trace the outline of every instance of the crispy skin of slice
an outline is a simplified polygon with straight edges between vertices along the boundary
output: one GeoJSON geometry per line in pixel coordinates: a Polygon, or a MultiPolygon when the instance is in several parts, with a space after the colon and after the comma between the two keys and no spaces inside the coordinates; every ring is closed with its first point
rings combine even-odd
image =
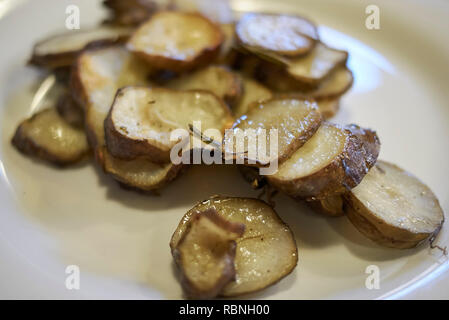
{"type": "Polygon", "coordinates": [[[444,215],[438,200],[430,189],[413,175],[394,165],[384,161],[378,161],[359,185],[345,196],[345,210],[349,219],[360,232],[370,239],[381,245],[389,247],[403,249],[415,247],[425,240],[438,234],[444,222],[444,215]]]}
{"type": "Polygon", "coordinates": [[[237,167],[241,175],[246,182],[250,183],[251,187],[255,190],[257,190],[263,188],[266,184],[267,183],[265,178],[259,174],[259,169],[252,167],[248,166],[238,165],[237,167]]]}
{"type": "Polygon", "coordinates": [[[278,170],[275,174],[266,177],[269,183],[278,189],[293,197],[308,200],[319,200],[344,193],[358,185],[369,170],[374,164],[380,150],[380,143],[375,132],[370,130],[358,131],[350,127],[343,127],[329,123],[324,123],[310,140],[301,148],[296,151],[289,159],[279,166],[278,170]]]}
{"type": "Polygon", "coordinates": [[[160,188],[175,178],[180,171],[180,166],[169,164],[162,166],[143,159],[137,159],[133,161],[124,161],[113,157],[105,148],[104,131],[104,122],[108,114],[118,89],[128,85],[135,85],[148,84],[147,77],[150,72],[145,63],[134,57],[121,46],[84,51],[79,57],[72,73],[71,86],[72,92],[83,105],[85,112],[86,131],[91,145],[95,151],[96,159],[106,173],[112,176],[123,185],[133,189],[147,191],[160,188]]]}
{"type": "Polygon", "coordinates": [[[310,209],[311,207],[315,212],[331,217],[340,217],[345,215],[344,208],[344,203],[343,196],[338,195],[336,196],[331,196],[322,200],[310,201],[305,202],[309,205],[310,209]]]}
{"type": "Polygon", "coordinates": [[[82,108],[73,98],[70,92],[67,91],[59,98],[57,103],[56,108],[60,116],[68,123],[73,126],[77,128],[84,128],[84,113],[82,108]]]}
{"type": "Polygon", "coordinates": [[[66,166],[80,161],[88,155],[90,149],[83,129],[76,128],[67,123],[58,113],[55,109],[46,109],[37,113],[30,118],[22,122],[17,129],[11,143],[20,151],[24,154],[38,158],[59,166],[66,166]]]}
{"type": "Polygon", "coordinates": [[[112,155],[122,159],[133,159],[144,156],[156,163],[170,163],[170,155],[172,147],[180,141],[170,141],[171,131],[184,128],[187,132],[190,124],[201,121],[201,130],[215,129],[223,133],[225,129],[231,125],[233,121],[229,108],[213,94],[207,91],[179,91],[161,88],[137,87],[127,87],[119,90],[110,112],[105,122],[106,144],[109,151],[112,155]]]}
{"type": "Polygon", "coordinates": [[[65,67],[70,67],[75,61],[80,52],[87,47],[98,47],[125,42],[129,37],[131,33],[131,29],[127,28],[107,27],[100,27],[100,28],[78,31],[72,31],[50,37],[39,42],[35,45],[29,63],[34,65],[53,69],[65,67]]]}
{"type": "Polygon", "coordinates": [[[217,297],[225,286],[235,279],[235,268],[234,263],[236,252],[236,240],[244,234],[245,229],[245,225],[241,223],[230,222],[220,215],[213,209],[208,209],[202,212],[196,212],[191,216],[185,231],[182,236],[177,245],[172,251],[173,256],[178,268],[182,274],[182,285],[187,297],[197,299],[208,299],[217,297]]]}
{"type": "Polygon", "coordinates": [[[245,234],[236,240],[237,245],[235,261],[236,279],[230,283],[220,292],[220,296],[236,296],[261,290],[279,281],[293,271],[297,263],[298,255],[296,244],[291,231],[272,208],[264,202],[256,199],[217,197],[203,201],[186,213],[172,237],[170,244],[172,250],[177,247],[187,229],[190,220],[196,213],[211,209],[215,210],[221,217],[233,223],[240,223],[245,225],[245,234]]]}
{"type": "Polygon", "coordinates": [[[273,98],[273,93],[267,88],[261,84],[254,80],[248,77],[242,76],[243,82],[243,93],[238,103],[232,109],[233,113],[236,117],[240,117],[247,113],[250,106],[255,106],[254,102],[259,102],[271,99],[273,98]]]}
{"type": "Polygon", "coordinates": [[[288,56],[296,56],[303,55],[311,51],[319,37],[316,26],[311,22],[303,17],[295,16],[281,15],[259,14],[250,13],[243,16],[238,23],[236,27],[236,32],[239,42],[248,49],[254,48],[288,56]]]}
{"type": "Polygon", "coordinates": [[[233,72],[225,66],[210,66],[203,69],[198,70],[190,74],[187,74],[168,83],[167,87],[178,90],[206,90],[210,91],[226,102],[231,107],[240,99],[243,90],[242,80],[239,75],[233,72]]]}
{"type": "Polygon", "coordinates": [[[220,52],[220,48],[224,38],[219,26],[218,26],[199,14],[177,12],[163,11],[155,14],[146,22],[139,27],[128,42],[127,48],[143,58],[151,64],[154,68],[163,69],[179,72],[190,70],[197,67],[204,66],[208,64],[215,59],[220,52]]]}
{"type": "Polygon", "coordinates": [[[321,124],[322,118],[315,104],[303,99],[275,99],[256,103],[257,105],[251,106],[249,111],[235,122],[231,130],[227,130],[223,142],[225,154],[232,154],[238,151],[248,164],[259,166],[264,166],[276,160],[280,163],[284,162],[314,134],[321,124]],[[260,133],[265,130],[266,135],[261,144],[251,143],[246,142],[238,138],[239,134],[246,130],[254,130],[255,134],[258,138],[260,133]],[[270,134],[271,129],[278,129],[277,152],[269,154],[269,150],[271,141],[270,134]],[[265,147],[267,152],[262,152],[265,147]],[[244,151],[248,153],[241,153],[244,151]]]}

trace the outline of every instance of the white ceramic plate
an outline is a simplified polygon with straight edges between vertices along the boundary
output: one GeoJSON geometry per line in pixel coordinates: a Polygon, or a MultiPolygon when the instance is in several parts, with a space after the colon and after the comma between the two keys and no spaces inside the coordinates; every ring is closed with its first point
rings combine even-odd
{"type": "MultiPolygon", "coordinates": [[[[181,298],[181,289],[175,277],[168,245],[170,237],[182,215],[198,201],[214,194],[245,196],[255,195],[231,167],[195,167],[162,192],[159,198],[124,191],[91,164],[67,170],[58,170],[23,157],[11,147],[9,142],[17,123],[31,112],[30,105],[38,77],[36,70],[25,67],[25,62],[35,41],[51,33],[64,30],[65,7],[73,1],[40,0],[36,1],[1,1],[0,6],[0,41],[2,48],[0,59],[1,140],[0,175],[0,298],[181,298]],[[79,265],[81,272],[81,287],[79,291],[70,291],[65,288],[66,265],[79,265]]],[[[438,196],[445,211],[449,213],[449,93],[447,89],[449,57],[449,1],[400,1],[374,0],[380,9],[380,30],[365,29],[365,8],[374,1],[350,0],[278,1],[242,0],[232,2],[237,11],[265,11],[303,13],[319,23],[322,38],[330,44],[350,51],[350,64],[356,79],[354,87],[344,99],[342,110],[335,120],[342,123],[355,123],[377,129],[382,141],[381,158],[394,162],[414,173],[429,185],[438,196]]],[[[404,251],[381,248],[362,237],[346,219],[324,219],[285,197],[278,197],[277,210],[294,231],[298,244],[300,257],[297,269],[279,284],[249,298],[297,299],[328,298],[398,298],[402,297],[449,298],[448,262],[439,251],[432,251],[425,247],[404,251]],[[380,290],[367,290],[365,268],[376,264],[380,269],[380,290]]],[[[80,6],[82,28],[97,23],[103,14],[98,3],[86,0],[76,2],[80,6]]],[[[449,244],[449,232],[445,227],[439,237],[440,245],[449,244]]]]}

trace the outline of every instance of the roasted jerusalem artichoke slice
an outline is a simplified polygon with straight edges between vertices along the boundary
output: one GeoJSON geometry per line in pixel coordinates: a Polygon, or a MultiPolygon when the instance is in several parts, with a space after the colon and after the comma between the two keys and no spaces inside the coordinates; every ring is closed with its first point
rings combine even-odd
{"type": "Polygon", "coordinates": [[[375,132],[357,127],[343,127],[325,122],[310,140],[299,149],[286,161],[280,165],[276,174],[265,177],[271,185],[293,197],[308,200],[319,200],[344,193],[358,185],[371,167],[374,165],[379,153],[380,143],[375,132]]]}
{"type": "Polygon", "coordinates": [[[265,101],[251,107],[247,114],[238,119],[234,124],[231,130],[227,130],[223,142],[223,148],[226,155],[235,155],[236,158],[242,157],[245,163],[257,166],[264,166],[275,161],[282,163],[287,159],[311,137],[320,126],[322,119],[315,103],[312,103],[306,100],[293,98],[281,99],[274,99],[265,101]],[[250,129],[254,134],[255,138],[260,142],[251,141],[241,138],[242,133],[250,138],[250,129]],[[271,137],[272,129],[277,130],[277,136],[271,137]]]}
{"type": "Polygon", "coordinates": [[[128,49],[147,60],[154,68],[163,69],[179,72],[189,70],[197,67],[206,65],[215,59],[220,52],[221,43],[225,40],[220,27],[199,14],[193,13],[186,13],[170,11],[163,11],[155,14],[146,22],[141,25],[135,32],[127,44],[128,49]]]}
{"type": "Polygon", "coordinates": [[[239,75],[235,73],[223,66],[210,66],[208,67],[189,74],[185,75],[168,83],[167,87],[179,90],[206,90],[210,91],[226,102],[229,106],[233,106],[240,98],[242,93],[242,81],[239,75]]]}
{"type": "Polygon", "coordinates": [[[272,208],[264,202],[255,199],[215,197],[200,203],[193,208],[183,217],[170,242],[172,253],[180,246],[181,241],[188,229],[191,219],[197,214],[209,210],[214,210],[221,217],[229,223],[245,224],[245,230],[243,235],[235,240],[237,247],[234,261],[235,271],[235,280],[227,284],[218,295],[231,297],[261,290],[279,281],[293,271],[297,263],[298,257],[296,244],[291,231],[287,225],[283,222],[272,208]]]}
{"type": "Polygon", "coordinates": [[[236,117],[240,117],[244,115],[248,112],[249,107],[256,102],[264,101],[273,98],[273,93],[267,88],[261,84],[254,80],[248,77],[242,76],[243,82],[243,93],[239,101],[232,109],[233,113],[236,117]]]}
{"type": "Polygon", "coordinates": [[[316,26],[307,19],[298,16],[259,14],[251,13],[243,16],[238,23],[236,27],[236,33],[240,44],[250,51],[254,49],[266,51],[288,56],[297,56],[305,54],[311,51],[319,37],[316,26]]]}
{"type": "Polygon", "coordinates": [[[66,166],[78,162],[87,156],[90,149],[85,134],[83,130],[72,126],[61,117],[56,110],[51,108],[39,112],[34,115],[20,124],[12,140],[12,144],[20,151],[25,154],[31,156],[41,159],[60,166],[66,166]]]}
{"type": "Polygon", "coordinates": [[[56,35],[41,41],[36,44],[34,48],[30,63],[42,67],[54,69],[54,68],[69,67],[74,63],[79,53],[88,46],[91,47],[108,45],[123,42],[131,35],[131,29],[114,27],[101,27],[99,28],[86,30],[74,31],[56,35]]]}
{"type": "Polygon", "coordinates": [[[438,200],[430,189],[413,175],[394,165],[384,161],[378,161],[358,186],[345,195],[345,210],[349,219],[360,232],[370,239],[383,246],[402,249],[415,247],[428,238],[435,238],[444,223],[444,214],[438,200]]]}
{"type": "Polygon", "coordinates": [[[110,112],[105,122],[106,143],[108,149],[113,156],[123,159],[134,159],[138,157],[146,157],[156,163],[169,163],[172,147],[180,141],[171,139],[171,132],[177,129],[189,130],[189,125],[195,125],[195,121],[201,123],[201,130],[215,129],[222,133],[234,122],[229,109],[219,98],[207,91],[179,91],[162,88],[138,87],[127,87],[118,91],[117,95],[110,112]]]}
{"type": "Polygon", "coordinates": [[[96,159],[106,173],[111,175],[124,186],[145,191],[157,189],[174,179],[179,172],[180,167],[172,164],[161,166],[142,159],[137,159],[133,161],[124,161],[113,157],[105,147],[104,132],[104,123],[112,104],[117,91],[121,87],[129,85],[141,85],[148,84],[147,77],[151,70],[147,68],[145,63],[136,58],[121,46],[111,47],[85,51],[79,57],[73,70],[71,83],[72,91],[83,106],[85,113],[86,129],[90,144],[94,148],[96,159]]]}
{"type": "Polygon", "coordinates": [[[317,85],[332,73],[337,67],[344,66],[348,58],[348,52],[331,48],[322,43],[318,43],[312,52],[305,57],[295,58],[288,61],[287,69],[287,73],[294,78],[305,85],[317,85]]]}
{"type": "Polygon", "coordinates": [[[189,222],[178,244],[173,250],[173,256],[176,263],[183,276],[182,285],[186,294],[189,298],[202,299],[214,298],[219,295],[225,286],[235,279],[235,266],[234,262],[236,253],[236,240],[243,236],[245,229],[245,225],[240,223],[230,222],[216,212],[215,209],[208,209],[202,212],[196,212],[190,217],[189,222]]]}

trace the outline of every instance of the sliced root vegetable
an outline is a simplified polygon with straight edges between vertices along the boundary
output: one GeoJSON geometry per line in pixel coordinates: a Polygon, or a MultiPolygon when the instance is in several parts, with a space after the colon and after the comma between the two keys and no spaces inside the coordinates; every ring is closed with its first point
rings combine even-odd
{"type": "Polygon", "coordinates": [[[266,177],[269,183],[278,189],[293,197],[309,200],[319,200],[344,193],[358,185],[376,160],[381,146],[375,132],[368,130],[353,132],[353,128],[343,127],[325,122],[315,134],[303,147],[299,149],[286,161],[280,165],[276,173],[266,177]]]}
{"type": "Polygon", "coordinates": [[[235,155],[237,160],[240,156],[247,164],[258,166],[264,166],[275,161],[282,163],[287,159],[310,138],[312,137],[321,124],[322,119],[315,103],[300,99],[289,98],[285,99],[274,99],[265,101],[251,107],[247,114],[236,121],[231,129],[226,131],[223,143],[223,149],[226,155],[235,155]],[[251,141],[251,136],[260,142],[251,141]],[[270,137],[272,133],[277,133],[277,136],[270,137]]]}
{"type": "Polygon", "coordinates": [[[80,52],[87,47],[97,47],[123,42],[131,35],[131,29],[125,28],[101,27],[100,28],[80,31],[73,31],[62,34],[56,35],[41,41],[35,45],[30,63],[34,65],[56,69],[54,68],[70,67],[75,61],[80,52]]]}
{"type": "Polygon", "coordinates": [[[342,195],[335,196],[331,196],[321,200],[311,201],[305,202],[316,212],[322,214],[326,216],[335,217],[340,217],[345,215],[344,208],[344,201],[342,195]]]}
{"type": "Polygon", "coordinates": [[[300,82],[304,83],[306,85],[318,85],[326,78],[337,68],[345,65],[349,54],[345,51],[338,50],[328,47],[322,43],[318,43],[312,52],[306,56],[289,60],[287,68],[287,73],[300,82]]]}
{"type": "Polygon", "coordinates": [[[245,230],[244,224],[231,222],[227,220],[213,209],[208,209],[202,212],[196,212],[190,217],[189,222],[179,242],[172,252],[173,256],[178,268],[182,274],[182,285],[187,297],[197,299],[209,299],[218,296],[225,286],[235,279],[235,266],[234,262],[236,253],[236,240],[242,236],[245,230]]]}
{"type": "Polygon", "coordinates": [[[233,72],[226,67],[222,66],[210,66],[206,68],[201,69],[190,74],[187,74],[168,83],[167,86],[174,89],[181,90],[206,90],[210,91],[226,102],[229,106],[233,106],[240,98],[243,90],[242,85],[242,81],[239,75],[233,72]]]}
{"type": "Polygon", "coordinates": [[[215,59],[220,52],[220,48],[224,38],[219,26],[216,25],[201,15],[193,13],[188,13],[164,11],[156,13],[146,22],[139,27],[128,42],[128,49],[147,60],[154,67],[160,69],[165,69],[178,72],[189,70],[197,67],[206,65],[215,59]]]}
{"type": "Polygon", "coordinates": [[[105,149],[104,130],[104,123],[111,107],[115,96],[118,89],[125,86],[147,84],[148,74],[152,72],[147,68],[145,63],[134,57],[121,46],[85,51],[79,57],[72,73],[72,91],[84,107],[86,127],[90,143],[94,149],[97,161],[102,167],[105,172],[127,187],[145,191],[155,190],[163,186],[175,178],[182,167],[169,164],[162,166],[143,159],[138,159],[131,161],[126,161],[115,158],[105,149]]]}
{"type": "Polygon", "coordinates": [[[59,114],[66,122],[75,127],[80,128],[84,128],[84,113],[82,108],[73,98],[70,92],[66,92],[59,98],[57,103],[56,108],[59,114]]]}
{"type": "Polygon", "coordinates": [[[382,161],[378,161],[375,167],[373,167],[360,184],[345,196],[345,210],[349,219],[360,232],[370,239],[383,246],[403,249],[415,247],[425,240],[438,234],[444,222],[444,214],[437,199],[431,190],[424,184],[411,174],[392,164],[382,161]]]}
{"type": "Polygon", "coordinates": [[[87,50],[79,56],[72,72],[71,85],[71,92],[77,102],[83,107],[85,112],[86,128],[91,145],[95,148],[104,146],[104,122],[112,105],[116,93],[119,88],[130,85],[141,85],[148,84],[147,78],[151,71],[142,61],[136,59],[124,48],[120,46],[114,46],[106,48],[87,50]]]}
{"type": "Polygon", "coordinates": [[[354,78],[352,72],[348,68],[344,67],[339,67],[326,79],[321,83],[317,89],[309,91],[304,92],[305,96],[316,99],[336,99],[340,97],[348,91],[351,87],[353,83],[354,78]]]}
{"type": "Polygon", "coordinates": [[[83,159],[88,155],[90,149],[84,131],[74,127],[67,123],[58,113],[55,109],[46,109],[34,115],[20,124],[12,140],[12,144],[20,151],[24,154],[38,158],[60,166],[69,165],[78,162],[83,159]]]}
{"type": "Polygon", "coordinates": [[[250,105],[254,105],[255,102],[261,102],[273,98],[273,93],[267,88],[261,84],[254,80],[248,77],[243,77],[243,93],[239,102],[232,109],[233,113],[236,117],[240,117],[247,113],[250,105]]]}
{"type": "Polygon", "coordinates": [[[177,177],[181,172],[184,166],[180,165],[175,165],[170,163],[166,164],[156,164],[144,159],[137,159],[130,161],[122,160],[112,156],[105,147],[98,151],[98,157],[101,157],[101,163],[105,172],[113,177],[124,186],[130,189],[134,189],[140,191],[152,191],[157,190],[165,186],[177,177]]]}
{"type": "Polygon", "coordinates": [[[107,147],[113,156],[123,159],[132,159],[143,156],[157,163],[169,163],[171,150],[180,141],[171,139],[172,130],[181,129],[189,130],[189,125],[201,122],[201,130],[205,131],[210,129],[214,129],[221,133],[232,124],[233,118],[228,107],[214,95],[206,91],[179,91],[161,88],[137,87],[125,87],[118,92],[108,117],[105,122],[106,141],[107,147]]]}
{"type": "Polygon", "coordinates": [[[226,285],[219,295],[231,297],[261,290],[279,281],[293,270],[297,264],[298,256],[296,244],[291,231],[287,225],[283,222],[272,208],[264,202],[254,199],[237,198],[215,197],[200,203],[192,209],[184,216],[172,237],[170,244],[172,251],[177,248],[186,231],[191,220],[197,213],[212,209],[230,223],[236,223],[245,225],[245,231],[242,237],[235,240],[237,244],[236,253],[234,261],[236,274],[234,280],[226,285]]]}
{"type": "Polygon", "coordinates": [[[243,16],[238,23],[236,27],[236,34],[241,44],[250,50],[253,48],[276,53],[281,55],[292,56],[296,56],[305,54],[311,51],[319,37],[316,26],[307,19],[297,16],[280,15],[258,14],[251,13],[243,16]]]}

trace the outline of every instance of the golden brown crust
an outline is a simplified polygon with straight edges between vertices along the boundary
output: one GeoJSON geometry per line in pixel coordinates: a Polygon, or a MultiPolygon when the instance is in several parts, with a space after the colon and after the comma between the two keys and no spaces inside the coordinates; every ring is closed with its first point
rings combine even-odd
{"type": "Polygon", "coordinates": [[[345,128],[346,140],[343,151],[325,167],[310,175],[290,180],[282,180],[274,176],[267,176],[268,182],[276,188],[293,197],[308,200],[321,200],[331,196],[342,194],[358,185],[374,164],[380,148],[380,144],[375,132],[370,130],[366,129],[367,134],[371,136],[373,140],[372,145],[365,143],[370,139],[363,140],[355,134],[348,128],[345,128]]]}
{"type": "MultiPolygon", "coordinates": [[[[204,20],[214,31],[216,35],[215,41],[194,56],[189,59],[181,60],[160,55],[154,54],[150,54],[136,48],[129,47],[129,50],[145,60],[153,67],[157,69],[161,69],[170,70],[176,72],[185,72],[197,68],[203,67],[209,64],[217,58],[220,53],[222,44],[224,40],[224,37],[220,27],[203,16],[198,13],[181,13],[184,15],[190,15],[204,20]]],[[[161,11],[151,16],[147,23],[161,15],[165,14],[168,11],[161,11]]],[[[132,41],[137,31],[131,38],[130,41],[132,41]]]]}

